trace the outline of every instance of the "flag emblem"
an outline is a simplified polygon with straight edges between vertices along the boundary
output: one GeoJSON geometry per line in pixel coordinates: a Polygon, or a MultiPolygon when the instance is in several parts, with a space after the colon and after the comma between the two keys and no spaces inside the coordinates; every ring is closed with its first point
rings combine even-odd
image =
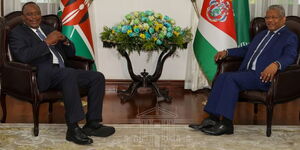
{"type": "MultiPolygon", "coordinates": [[[[64,7],[64,10],[61,17],[62,17],[62,21],[63,25],[75,25],[80,24],[87,20],[88,18],[88,8],[90,4],[89,1],[80,0],[74,1],[70,0],[68,1],[64,1],[67,3],[63,3],[64,7]]],[[[64,2],[63,0],[62,2],[64,2]]]]}
{"type": "Polygon", "coordinates": [[[61,16],[61,18],[63,26],[62,29],[62,33],[67,37],[74,43],[76,50],[76,55],[78,56],[82,56],[90,59],[94,59],[94,48],[91,29],[89,16],[89,12],[88,10],[92,0],[61,0],[60,6],[60,10],[57,15],[61,16]]]}
{"type": "Polygon", "coordinates": [[[228,1],[218,0],[220,1],[215,0],[211,0],[209,3],[209,6],[207,8],[206,14],[209,21],[214,22],[225,22],[229,13],[230,7],[230,3],[228,1]]]}
{"type": "Polygon", "coordinates": [[[209,82],[212,82],[216,72],[217,68],[214,59],[215,54],[219,51],[230,48],[236,47],[237,44],[242,45],[246,45],[249,41],[249,9],[249,5],[248,0],[203,0],[202,10],[199,16],[199,22],[197,30],[195,36],[193,47],[195,56],[203,72],[206,76],[209,82]]]}

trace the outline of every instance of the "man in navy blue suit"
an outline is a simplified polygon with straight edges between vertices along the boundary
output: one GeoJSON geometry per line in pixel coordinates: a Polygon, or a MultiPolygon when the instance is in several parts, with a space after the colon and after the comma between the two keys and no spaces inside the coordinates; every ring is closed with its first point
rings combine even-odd
{"type": "Polygon", "coordinates": [[[102,112],[103,100],[105,89],[105,79],[103,74],[99,72],[91,71],[78,70],[65,66],[65,61],[69,58],[75,55],[75,49],[73,43],[70,41],[60,32],[47,25],[41,23],[41,11],[38,5],[33,2],[28,2],[22,6],[22,18],[24,23],[15,27],[9,34],[9,44],[12,56],[17,61],[30,64],[37,67],[37,81],[39,90],[44,91],[50,89],[56,89],[61,90],[64,96],[65,117],[68,128],[66,135],[66,139],[75,143],[85,145],[93,143],[93,140],[89,136],[106,137],[112,135],[115,131],[114,127],[105,126],[99,123],[102,121],[102,112]],[[79,92],[79,88],[84,88],[88,89],[88,107],[86,115],[85,115],[83,110],[79,92]],[[77,123],[83,119],[86,118],[86,123],[83,128],[79,127],[77,123]]]}
{"type": "Polygon", "coordinates": [[[227,56],[238,56],[243,58],[242,64],[237,72],[227,72],[219,75],[216,79],[210,94],[208,98],[208,102],[204,109],[209,115],[209,117],[203,120],[201,124],[192,124],[188,126],[194,129],[199,130],[205,133],[211,135],[233,134],[234,130],[233,125],[233,121],[235,107],[240,91],[247,90],[259,90],[266,91],[270,88],[270,83],[277,71],[283,71],[289,65],[294,63],[297,57],[298,39],[296,35],[290,31],[288,29],[285,25],[285,21],[286,21],[284,8],[279,5],[271,5],[266,12],[265,21],[268,29],[263,31],[256,35],[250,44],[246,46],[238,48],[234,48],[218,52],[215,56],[216,61],[227,56]]]}

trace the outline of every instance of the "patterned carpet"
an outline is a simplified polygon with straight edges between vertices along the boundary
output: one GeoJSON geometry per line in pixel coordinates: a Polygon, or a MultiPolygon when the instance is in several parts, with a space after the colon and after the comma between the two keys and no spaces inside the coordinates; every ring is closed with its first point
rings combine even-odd
{"type": "Polygon", "coordinates": [[[273,126],[272,134],[269,138],[265,136],[265,126],[253,126],[239,125],[235,126],[235,135],[213,136],[209,136],[197,131],[192,130],[187,127],[187,125],[154,125],[136,124],[112,125],[116,128],[116,132],[113,136],[106,138],[101,138],[93,137],[94,143],[90,146],[80,146],[66,141],[65,138],[66,126],[63,124],[40,124],[40,133],[38,137],[34,137],[32,134],[32,124],[7,124],[0,124],[0,150],[284,150],[299,150],[300,144],[300,126],[273,126]]]}

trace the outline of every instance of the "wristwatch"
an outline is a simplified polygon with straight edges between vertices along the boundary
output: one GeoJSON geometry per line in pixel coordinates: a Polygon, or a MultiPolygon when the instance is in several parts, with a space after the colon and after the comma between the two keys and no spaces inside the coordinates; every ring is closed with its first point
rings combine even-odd
{"type": "Polygon", "coordinates": [[[63,42],[65,45],[70,46],[70,41],[66,38],[63,42]]]}
{"type": "Polygon", "coordinates": [[[280,65],[279,62],[275,61],[276,62],[272,62],[278,67],[276,68],[280,69],[280,65]]]}

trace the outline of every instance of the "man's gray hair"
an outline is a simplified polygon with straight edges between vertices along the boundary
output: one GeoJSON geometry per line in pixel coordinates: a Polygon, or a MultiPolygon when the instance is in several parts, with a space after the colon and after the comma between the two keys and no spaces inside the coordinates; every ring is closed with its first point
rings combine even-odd
{"type": "Polygon", "coordinates": [[[268,10],[277,10],[279,12],[281,17],[285,17],[285,10],[283,6],[281,5],[272,5],[268,7],[268,10]]]}

